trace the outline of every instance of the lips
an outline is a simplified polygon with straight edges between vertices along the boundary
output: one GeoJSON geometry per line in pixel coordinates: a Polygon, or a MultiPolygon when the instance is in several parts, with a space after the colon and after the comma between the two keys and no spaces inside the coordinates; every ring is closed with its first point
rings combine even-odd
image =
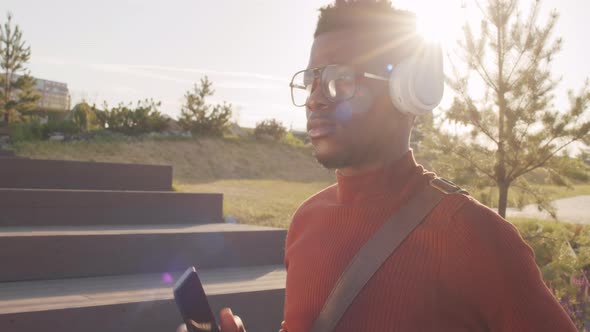
{"type": "Polygon", "coordinates": [[[312,140],[326,137],[334,134],[337,130],[338,124],[332,121],[320,119],[311,119],[308,123],[308,135],[312,140]]]}

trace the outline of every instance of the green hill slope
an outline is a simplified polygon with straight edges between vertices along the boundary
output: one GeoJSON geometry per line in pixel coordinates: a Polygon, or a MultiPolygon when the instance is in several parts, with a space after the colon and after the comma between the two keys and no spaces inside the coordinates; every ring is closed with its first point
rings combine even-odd
{"type": "Polygon", "coordinates": [[[157,164],[168,164],[174,166],[174,179],[181,183],[201,183],[224,179],[268,179],[307,182],[328,181],[333,177],[331,172],[325,170],[316,163],[309,148],[300,148],[281,143],[269,141],[258,141],[251,139],[204,138],[200,139],[150,139],[127,141],[52,142],[46,141],[20,144],[15,147],[17,155],[35,158],[92,161],[157,164]]]}

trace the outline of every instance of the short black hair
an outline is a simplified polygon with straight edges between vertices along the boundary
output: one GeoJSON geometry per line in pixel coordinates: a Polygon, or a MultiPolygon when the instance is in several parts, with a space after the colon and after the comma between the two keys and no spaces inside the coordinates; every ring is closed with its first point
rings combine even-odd
{"type": "Polygon", "coordinates": [[[334,4],[320,8],[320,13],[314,35],[314,38],[324,33],[334,31],[348,29],[378,33],[383,34],[391,33],[392,39],[401,35],[411,35],[416,34],[416,16],[413,12],[398,9],[392,6],[391,1],[387,0],[336,0],[334,4]]]}

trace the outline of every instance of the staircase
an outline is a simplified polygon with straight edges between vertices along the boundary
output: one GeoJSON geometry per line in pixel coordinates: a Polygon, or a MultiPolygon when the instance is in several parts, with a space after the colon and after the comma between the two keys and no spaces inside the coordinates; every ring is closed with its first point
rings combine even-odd
{"type": "Polygon", "coordinates": [[[223,223],[222,194],[178,193],[172,191],[172,169],[168,166],[38,160],[6,156],[0,159],[0,332],[72,331],[97,332],[113,331],[174,332],[181,320],[172,296],[173,283],[189,265],[196,265],[214,313],[227,305],[243,319],[249,331],[275,331],[279,329],[283,310],[285,276],[283,265],[285,230],[223,223]]]}
{"type": "Polygon", "coordinates": [[[7,157],[15,157],[15,155],[13,151],[7,150],[3,150],[0,146],[0,158],[7,157]]]}

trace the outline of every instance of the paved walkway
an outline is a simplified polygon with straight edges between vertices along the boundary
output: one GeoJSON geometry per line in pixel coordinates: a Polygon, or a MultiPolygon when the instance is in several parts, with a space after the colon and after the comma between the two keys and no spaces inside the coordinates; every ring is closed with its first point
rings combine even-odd
{"type": "MultiPolygon", "coordinates": [[[[556,200],[553,203],[556,209],[558,220],[562,221],[575,223],[590,224],[590,195],[583,196],[579,196],[556,200]]],[[[507,217],[517,217],[543,219],[552,220],[552,217],[545,211],[539,211],[536,205],[527,205],[521,210],[514,208],[507,208],[507,217]]]]}

